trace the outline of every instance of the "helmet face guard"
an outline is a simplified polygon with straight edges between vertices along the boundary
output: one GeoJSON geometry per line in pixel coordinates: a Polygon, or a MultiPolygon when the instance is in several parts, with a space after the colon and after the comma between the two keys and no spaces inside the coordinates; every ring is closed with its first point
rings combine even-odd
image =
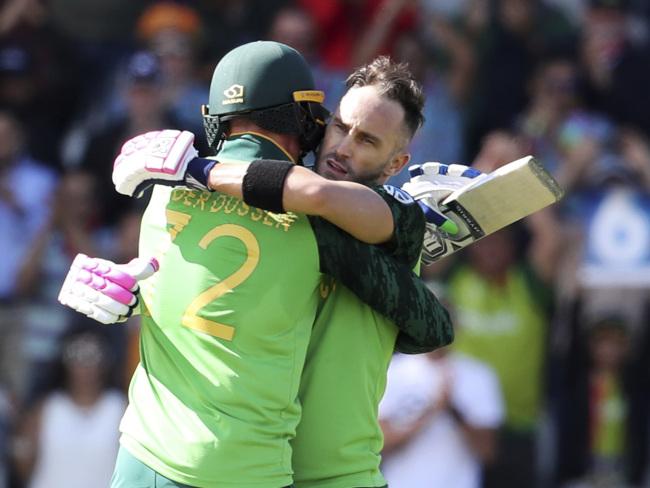
{"type": "Polygon", "coordinates": [[[330,113],[322,104],[324,97],[323,92],[312,90],[295,92],[293,94],[294,102],[279,105],[267,108],[221,115],[210,115],[208,106],[202,106],[203,117],[207,140],[210,148],[218,150],[225,137],[228,121],[240,116],[247,116],[257,125],[267,130],[281,134],[290,134],[297,135],[302,153],[300,160],[306,154],[316,149],[322,140],[330,113]]]}

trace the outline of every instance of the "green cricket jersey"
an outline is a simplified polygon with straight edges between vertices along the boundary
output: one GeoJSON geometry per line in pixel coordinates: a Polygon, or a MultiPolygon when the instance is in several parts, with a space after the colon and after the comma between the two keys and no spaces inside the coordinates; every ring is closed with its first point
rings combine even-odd
{"type": "MultiPolygon", "coordinates": [[[[415,341],[431,340],[426,308],[413,312],[405,308],[415,296],[428,298],[419,283],[370,246],[364,246],[325,222],[293,214],[275,214],[251,207],[241,201],[221,194],[157,186],[143,217],[139,255],[158,257],[161,269],[142,284],[141,360],[129,388],[130,402],[120,427],[122,446],[143,463],[172,480],[198,487],[281,487],[291,484],[291,450],[288,439],[292,438],[301,412],[297,394],[307,346],[319,300],[321,273],[331,273],[388,316],[403,324],[415,341]],[[363,269],[381,266],[377,273],[394,273],[401,286],[378,290],[359,285],[350,269],[361,263],[363,269]]],[[[223,161],[249,161],[259,158],[288,159],[283,150],[262,136],[246,133],[227,140],[217,158],[223,161]]]]}
{"type": "MultiPolygon", "coordinates": [[[[295,488],[306,487],[346,488],[361,487],[377,487],[387,485],[379,469],[383,437],[378,420],[378,406],[385,390],[387,369],[395,347],[398,327],[363,303],[345,287],[328,277],[322,287],[322,296],[325,301],[315,323],[308,351],[299,394],[303,406],[302,417],[298,426],[296,438],[292,440],[295,488]]],[[[421,211],[410,197],[399,201],[380,189],[392,210],[396,227],[391,251],[394,258],[410,266],[414,266],[419,257],[424,230],[424,219],[421,211]]],[[[450,326],[446,311],[439,306],[436,322],[442,330],[450,326]]]]}
{"type": "Polygon", "coordinates": [[[455,306],[457,320],[460,326],[454,348],[459,351],[490,364],[498,375],[506,406],[506,427],[521,430],[530,430],[538,423],[542,394],[546,318],[544,312],[542,295],[537,295],[525,266],[515,265],[508,272],[505,283],[501,286],[494,286],[468,265],[461,264],[450,276],[448,287],[449,295],[455,306]]]}

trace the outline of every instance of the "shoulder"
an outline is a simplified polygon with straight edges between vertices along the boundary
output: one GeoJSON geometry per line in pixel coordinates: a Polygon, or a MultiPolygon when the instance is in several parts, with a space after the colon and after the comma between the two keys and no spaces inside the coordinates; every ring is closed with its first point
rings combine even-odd
{"type": "Polygon", "coordinates": [[[390,208],[394,222],[394,231],[392,239],[384,245],[387,251],[395,255],[395,257],[413,266],[418,259],[424,235],[426,220],[420,207],[410,194],[403,190],[391,185],[384,185],[375,189],[384,199],[390,208]]]}
{"type": "Polygon", "coordinates": [[[106,406],[110,408],[119,410],[119,411],[123,410],[126,405],[126,398],[124,394],[120,391],[116,389],[109,389],[104,393],[102,397],[102,401],[106,406]]]}
{"type": "Polygon", "coordinates": [[[415,206],[415,201],[411,195],[405,191],[395,186],[387,184],[385,184],[374,188],[386,201],[389,205],[394,204],[394,205],[415,206]]]}
{"type": "Polygon", "coordinates": [[[53,188],[56,184],[58,177],[56,172],[52,169],[37,161],[30,158],[23,158],[14,169],[13,177],[19,180],[28,179],[32,188],[36,185],[42,189],[46,189],[53,188]]]}
{"type": "Polygon", "coordinates": [[[499,389],[499,382],[498,377],[493,368],[486,363],[461,353],[454,353],[451,358],[452,363],[457,375],[464,379],[465,384],[477,386],[479,385],[485,388],[494,389],[499,389]]]}

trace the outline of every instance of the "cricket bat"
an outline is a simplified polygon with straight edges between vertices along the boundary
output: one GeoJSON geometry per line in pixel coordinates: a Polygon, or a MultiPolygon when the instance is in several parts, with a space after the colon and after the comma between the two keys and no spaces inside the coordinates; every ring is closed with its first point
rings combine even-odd
{"type": "Polygon", "coordinates": [[[454,191],[441,202],[440,207],[441,212],[454,221],[459,228],[459,232],[452,236],[439,229],[427,229],[423,246],[423,260],[428,264],[451,254],[482,238],[503,228],[560,200],[563,195],[563,191],[555,180],[533,156],[526,156],[479,177],[467,185],[454,191]]]}

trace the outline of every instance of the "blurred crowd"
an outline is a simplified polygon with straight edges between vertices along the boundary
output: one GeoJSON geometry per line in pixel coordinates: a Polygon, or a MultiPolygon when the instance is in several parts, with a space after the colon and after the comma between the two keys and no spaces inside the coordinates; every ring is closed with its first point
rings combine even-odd
{"type": "MultiPolygon", "coordinates": [[[[211,72],[223,53],[242,43],[259,39],[277,40],[297,48],[310,62],[329,109],[334,109],[343,93],[346,73],[382,53],[407,63],[426,90],[426,123],[411,145],[412,162],[466,163],[486,172],[533,153],[566,189],[566,197],[557,205],[482,240],[458,254],[423,269],[423,276],[450,308],[456,323],[456,341],[450,348],[427,355],[395,357],[380,412],[386,439],[384,470],[392,488],[445,487],[650,487],[650,1],[638,0],[189,0],[181,2],[140,0],[4,0],[0,12],[0,487],[106,487],[117,450],[117,428],[130,376],[138,359],[138,319],[116,326],[101,326],[65,310],[55,299],[73,257],[79,252],[123,263],[136,256],[142,200],[126,199],[114,192],[110,177],[113,160],[124,140],[152,129],[175,128],[194,131],[201,154],[207,154],[199,107],[207,101],[211,72]]],[[[406,172],[393,179],[395,185],[408,179],[406,172]]]]}

